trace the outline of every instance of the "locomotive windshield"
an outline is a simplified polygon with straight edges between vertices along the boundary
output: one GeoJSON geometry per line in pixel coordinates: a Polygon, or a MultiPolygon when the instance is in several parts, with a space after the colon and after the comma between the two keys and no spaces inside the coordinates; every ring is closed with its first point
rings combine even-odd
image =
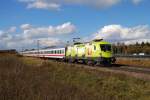
{"type": "Polygon", "coordinates": [[[100,44],[100,46],[101,50],[105,52],[106,51],[111,51],[111,45],[109,44],[100,44]]]}

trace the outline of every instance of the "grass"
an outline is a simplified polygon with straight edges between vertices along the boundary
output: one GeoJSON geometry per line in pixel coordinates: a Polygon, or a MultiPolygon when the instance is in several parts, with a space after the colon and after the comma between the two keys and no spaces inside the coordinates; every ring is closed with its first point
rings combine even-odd
{"type": "Polygon", "coordinates": [[[2,55],[4,56],[0,56],[0,100],[150,100],[150,82],[148,81],[131,78],[127,76],[119,74],[115,74],[107,72],[87,69],[74,65],[51,61],[45,60],[36,59],[36,58],[17,57],[13,55],[2,55]]]}

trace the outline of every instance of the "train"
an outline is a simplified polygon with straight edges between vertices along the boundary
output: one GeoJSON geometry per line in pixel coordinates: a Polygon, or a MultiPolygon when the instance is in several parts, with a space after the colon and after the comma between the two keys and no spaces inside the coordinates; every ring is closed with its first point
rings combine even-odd
{"type": "Polygon", "coordinates": [[[33,50],[25,51],[21,52],[21,55],[25,56],[34,57],[47,58],[52,59],[59,60],[67,62],[74,63],[81,62],[90,65],[97,65],[99,64],[110,65],[116,62],[116,58],[113,55],[112,44],[110,42],[104,41],[101,39],[96,39],[89,42],[81,43],[83,42],[75,42],[74,44],[59,48],[55,48],[43,49],[33,50]]]}

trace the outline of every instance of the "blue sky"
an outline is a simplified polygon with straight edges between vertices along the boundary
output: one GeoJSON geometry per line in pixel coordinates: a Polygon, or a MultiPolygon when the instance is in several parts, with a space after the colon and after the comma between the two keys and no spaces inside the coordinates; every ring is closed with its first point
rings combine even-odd
{"type": "Polygon", "coordinates": [[[22,45],[24,45],[24,48],[30,48],[35,47],[35,41],[41,38],[41,44],[51,45],[55,45],[66,42],[67,40],[71,40],[74,37],[80,37],[84,39],[102,38],[110,40],[144,40],[148,40],[150,37],[150,11],[149,13],[150,5],[150,0],[93,0],[93,3],[89,0],[61,0],[63,1],[57,0],[1,0],[0,7],[0,39],[1,44],[0,45],[0,49],[18,48],[16,49],[22,48],[22,45]],[[20,27],[24,25],[25,29],[20,27]],[[50,25],[53,28],[49,28],[50,25]],[[17,43],[20,42],[20,44],[17,43]]]}

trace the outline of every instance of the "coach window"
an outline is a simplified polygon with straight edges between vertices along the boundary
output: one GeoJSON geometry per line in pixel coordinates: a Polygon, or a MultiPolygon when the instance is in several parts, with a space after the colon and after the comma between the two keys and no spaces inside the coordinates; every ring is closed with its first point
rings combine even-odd
{"type": "Polygon", "coordinates": [[[62,55],[64,52],[64,50],[62,50],[62,55]]]}

